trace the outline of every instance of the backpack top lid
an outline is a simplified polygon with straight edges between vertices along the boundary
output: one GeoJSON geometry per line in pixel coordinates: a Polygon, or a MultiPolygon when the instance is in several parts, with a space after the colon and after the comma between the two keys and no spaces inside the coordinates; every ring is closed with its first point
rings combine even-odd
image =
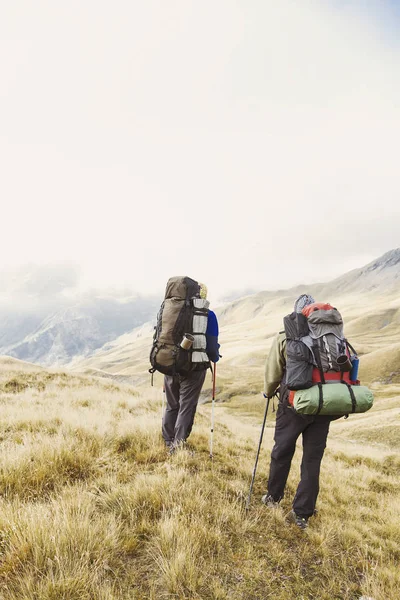
{"type": "Polygon", "coordinates": [[[334,310],[334,307],[332,306],[328,303],[323,303],[315,302],[306,306],[301,310],[302,314],[308,318],[312,312],[318,311],[321,310],[327,311],[328,310],[334,310]]]}
{"type": "Polygon", "coordinates": [[[167,283],[166,288],[165,295],[165,299],[174,298],[184,299],[184,300],[196,297],[198,298],[200,293],[200,287],[198,282],[186,276],[176,276],[170,278],[167,283]]]}
{"type": "Polygon", "coordinates": [[[336,337],[343,338],[343,320],[341,315],[337,309],[326,303],[314,303],[304,308],[302,312],[307,319],[311,337],[318,338],[330,333],[333,333],[336,337]]]}

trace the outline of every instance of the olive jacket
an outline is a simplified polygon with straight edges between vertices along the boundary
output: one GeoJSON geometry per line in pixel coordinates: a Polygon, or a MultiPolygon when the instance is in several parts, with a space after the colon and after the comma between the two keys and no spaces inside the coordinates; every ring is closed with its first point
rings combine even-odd
{"type": "Polygon", "coordinates": [[[268,397],[272,397],[275,392],[280,385],[285,372],[286,364],[286,337],[285,332],[280,332],[275,337],[265,364],[264,387],[264,394],[268,397]]]}

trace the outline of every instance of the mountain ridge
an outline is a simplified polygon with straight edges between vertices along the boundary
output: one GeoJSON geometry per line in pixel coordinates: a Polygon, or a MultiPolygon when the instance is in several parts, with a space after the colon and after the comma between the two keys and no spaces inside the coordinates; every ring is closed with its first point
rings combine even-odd
{"type": "MultiPolygon", "coordinates": [[[[299,286],[281,291],[263,291],[215,308],[220,326],[220,339],[223,361],[219,369],[220,375],[226,382],[234,380],[238,369],[245,369],[254,384],[260,387],[263,379],[262,369],[271,343],[277,331],[281,330],[283,316],[293,310],[293,303],[300,293],[311,293],[316,299],[334,303],[342,312],[350,340],[361,356],[368,355],[368,360],[362,360],[363,377],[370,380],[395,381],[400,378],[390,354],[397,358],[397,337],[400,332],[400,249],[396,249],[365,265],[327,283],[299,286]],[[379,285],[371,287],[371,273],[376,273],[379,285]]],[[[152,325],[155,321],[155,312],[153,321],[143,325],[141,336],[122,337],[106,347],[98,350],[88,359],[74,362],[73,369],[98,369],[114,378],[119,376],[128,377],[137,384],[148,384],[149,353],[151,346],[152,325]]]]}
{"type": "MultiPolygon", "coordinates": [[[[16,297],[16,308],[0,307],[0,353],[45,366],[66,365],[75,365],[91,357],[111,356],[113,352],[119,355],[121,345],[128,344],[134,355],[145,339],[147,344],[151,344],[150,332],[162,299],[137,295],[115,296],[98,292],[75,297],[64,294],[64,286],[68,277],[48,283],[45,276],[39,272],[36,288],[34,279],[24,272],[19,280],[13,281],[16,297]],[[136,336],[136,328],[145,326],[140,340],[136,336]],[[53,310],[50,296],[46,295],[49,290],[54,292],[53,310]],[[27,293],[32,302],[25,307],[27,293]]],[[[361,267],[350,271],[328,282],[299,285],[285,289],[259,291],[215,307],[222,332],[222,339],[227,339],[233,352],[234,346],[239,347],[235,338],[243,340],[246,345],[251,337],[256,347],[261,347],[263,340],[271,338],[282,325],[282,315],[291,311],[295,297],[302,293],[311,293],[316,299],[330,302],[343,308],[347,323],[356,318],[364,316],[364,324],[368,318],[368,307],[371,303],[376,304],[378,310],[385,310],[386,306],[379,306],[379,296],[383,297],[396,308],[396,294],[400,297],[400,248],[395,248],[361,267]],[[241,331],[245,322],[250,323],[250,332],[241,331]]],[[[133,362],[128,359],[128,350],[123,353],[127,362],[133,367],[133,362]]],[[[98,368],[90,360],[91,368],[98,368]]],[[[73,273],[68,276],[73,281],[73,273]]],[[[107,367],[111,364],[107,358],[107,367]]]]}

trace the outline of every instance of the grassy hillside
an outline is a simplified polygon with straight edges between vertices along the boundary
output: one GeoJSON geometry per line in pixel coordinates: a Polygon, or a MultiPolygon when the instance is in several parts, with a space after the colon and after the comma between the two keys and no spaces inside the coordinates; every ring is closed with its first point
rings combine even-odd
{"type": "MultiPolygon", "coordinates": [[[[160,437],[161,407],[161,386],[137,389],[102,378],[51,372],[5,358],[0,364],[0,442],[0,596],[2,600],[97,600],[192,599],[357,600],[363,595],[382,600],[399,598],[400,522],[397,514],[400,500],[400,450],[398,444],[400,424],[400,386],[377,386],[377,402],[372,412],[333,423],[323,464],[318,516],[312,520],[309,529],[303,533],[285,521],[298,477],[300,453],[296,455],[282,507],[274,512],[261,505],[273,436],[273,412],[269,415],[251,508],[247,515],[244,509],[260,431],[260,416],[263,404],[255,393],[242,401],[238,389],[228,402],[217,404],[214,438],[214,460],[209,457],[210,402],[200,406],[191,440],[195,453],[184,450],[169,458],[160,437]]],[[[218,382],[217,394],[234,392],[233,385],[226,376],[218,382]]]]}

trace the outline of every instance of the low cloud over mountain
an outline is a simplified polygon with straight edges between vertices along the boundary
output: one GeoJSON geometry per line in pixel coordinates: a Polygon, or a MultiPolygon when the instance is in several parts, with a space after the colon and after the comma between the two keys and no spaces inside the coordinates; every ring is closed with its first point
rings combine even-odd
{"type": "Polygon", "coordinates": [[[25,266],[13,271],[6,271],[1,278],[0,295],[0,353],[48,366],[67,363],[78,356],[87,356],[113,339],[152,318],[160,303],[160,298],[136,295],[130,290],[93,290],[83,292],[79,290],[80,275],[79,270],[75,265],[47,265],[41,266],[25,266]]]}

